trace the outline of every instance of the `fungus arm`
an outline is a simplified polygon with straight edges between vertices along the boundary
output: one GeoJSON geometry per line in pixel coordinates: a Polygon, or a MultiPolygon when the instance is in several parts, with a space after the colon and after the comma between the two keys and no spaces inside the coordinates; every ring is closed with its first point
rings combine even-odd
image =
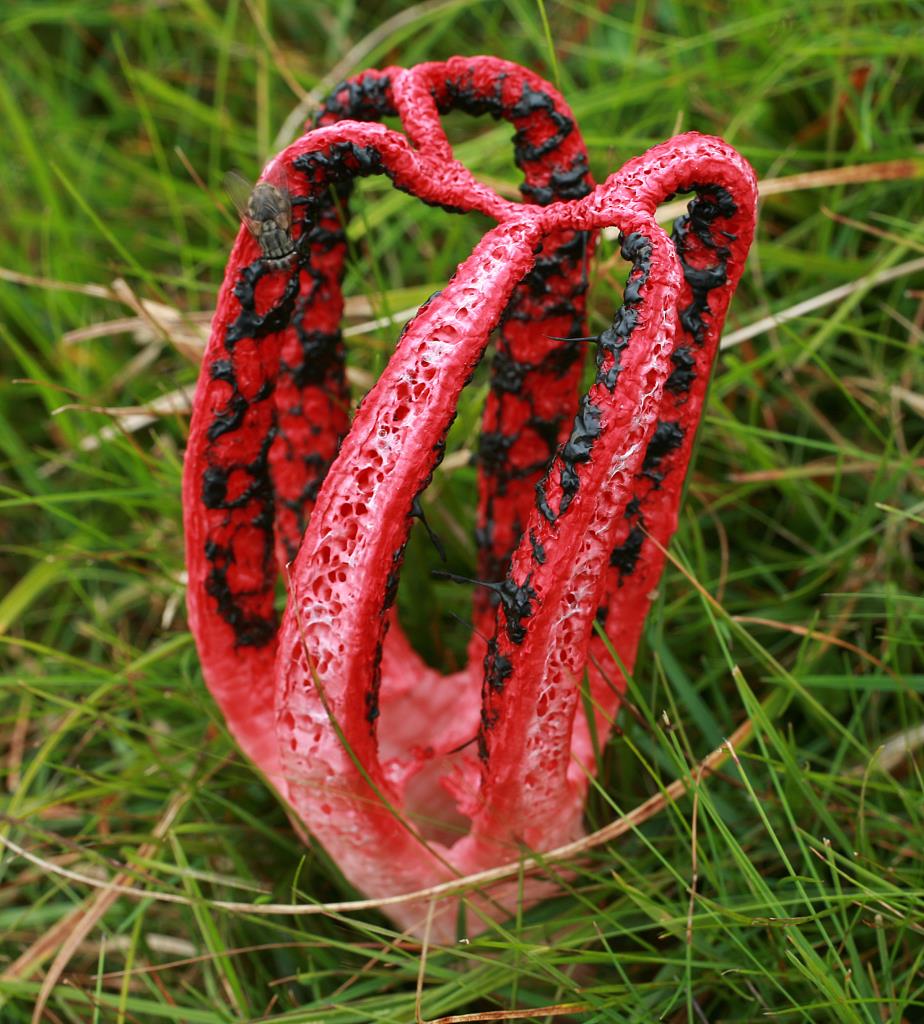
{"type": "Polygon", "coordinates": [[[399,135],[379,125],[347,123],[309,133],[277,158],[288,180],[294,208],[301,212],[295,227],[297,253],[292,266],[284,270],[262,258],[258,242],[242,227],[229,260],[196,392],[184,470],[183,495],[187,558],[189,616],[207,683],[238,743],[282,794],[286,793],[275,731],[273,670],[277,625],[274,604],[278,560],[285,560],[298,541],[298,533],[312,494],[298,492],[315,485],[345,420],[342,364],[336,334],[327,334],[326,359],[305,350],[300,334],[320,288],[331,324],[339,309],[339,281],[343,249],[327,246],[329,190],[361,174],[385,173],[400,187],[438,205],[452,197],[450,184],[399,135]],[[313,435],[302,395],[300,416],[278,406],[298,384],[299,372],[320,375],[320,387],[330,386],[317,415],[331,414],[331,421],[313,435]],[[326,447],[295,449],[317,435],[326,447]],[[307,222],[309,230],[299,236],[300,223],[307,222]],[[280,385],[281,355],[286,360],[280,385]],[[280,419],[287,431],[279,435],[280,419]]]}
{"type": "Polygon", "coordinates": [[[536,505],[505,582],[511,598],[499,609],[499,631],[486,661],[483,728],[483,803],[474,823],[472,842],[548,842],[548,829],[577,829],[588,773],[594,770],[588,730],[578,698],[589,650],[606,672],[591,668],[591,697],[598,707],[597,732],[605,740],[623,682],[604,646],[592,633],[594,618],[608,625],[622,660],[631,670],[648,606],[663,565],[663,554],[648,540],[637,563],[638,579],[612,551],[625,552],[626,536],[642,515],[658,545],[666,546],[675,527],[682,485],[722,324],[753,234],[756,191],[753,173],[745,161],[721,141],[691,133],[660,145],[629,164],[571,212],[578,222],[637,218],[632,232],[624,235],[623,254],[634,262],[621,312],[599,339],[597,380],[583,401],[570,437],[538,490],[536,505]],[[656,205],[675,191],[696,190],[688,230],[681,221],[677,255],[653,222],[656,205]]]}

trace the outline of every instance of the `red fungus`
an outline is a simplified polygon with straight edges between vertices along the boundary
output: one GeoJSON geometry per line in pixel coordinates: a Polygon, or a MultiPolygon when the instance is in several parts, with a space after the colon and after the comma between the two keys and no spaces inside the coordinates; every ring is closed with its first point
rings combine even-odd
{"type": "MultiPolygon", "coordinates": [[[[753,236],[756,190],[752,168],[725,142],[691,132],[662,143],[594,187],[583,142],[566,103],[547,82],[509,62],[482,57],[363,73],[340,86],[326,102],[315,127],[277,157],[266,173],[285,180],[293,202],[294,257],[270,261],[244,229],[231,254],[197,391],[184,478],[190,617],[206,680],[238,742],[357,887],[371,896],[406,892],[515,859],[522,848],[549,849],[580,834],[584,795],[595,762],[579,684],[587,670],[598,741],[606,740],[626,680],[593,626],[600,622],[622,662],[631,671],[652,591],[660,577],[722,324],[753,236]],[[480,211],[497,221],[446,286],[421,308],[350,424],[341,330],[345,203],[354,177],[385,173],[398,188],[453,212],[480,211]],[[417,500],[439,462],[460,395],[496,326],[499,330],[479,452],[478,543],[480,575],[467,667],[444,678],[413,652],[391,609],[417,500]],[[526,204],[505,201],[455,161],[439,120],[451,108],[510,120],[526,204]],[[621,309],[596,340],[596,379],[578,402],[582,346],[565,340],[584,337],[584,290],[597,231],[617,226],[631,267],[621,309]],[[656,206],[676,192],[697,193],[670,240],[655,222],[656,206]],[[291,559],[288,606],[278,628],[273,606],[278,572],[291,559]],[[372,122],[397,114],[407,136],[372,122]]],[[[511,911],[521,893],[508,884],[468,899],[468,933],[511,911]]],[[[458,902],[447,898],[437,908],[431,935],[445,941],[454,935],[458,902]]],[[[401,926],[419,930],[429,908],[410,902],[389,911],[401,926]]],[[[524,898],[537,899],[550,884],[530,881],[524,898]]]]}

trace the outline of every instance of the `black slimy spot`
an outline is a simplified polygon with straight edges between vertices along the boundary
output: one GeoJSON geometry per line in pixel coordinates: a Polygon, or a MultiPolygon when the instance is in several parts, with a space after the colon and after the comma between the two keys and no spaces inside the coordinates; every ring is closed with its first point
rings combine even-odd
{"type": "Polygon", "coordinates": [[[659,421],[648,445],[642,469],[643,473],[647,474],[658,468],[663,458],[681,445],[684,439],[684,431],[678,422],[670,421],[659,421]]]}
{"type": "Polygon", "coordinates": [[[704,316],[709,313],[708,295],[710,291],[725,284],[727,280],[727,265],[730,252],[728,247],[717,242],[713,236],[711,226],[716,217],[729,218],[737,212],[737,207],[729,192],[721,187],[712,185],[690,184],[681,191],[697,191],[697,196],[689,205],[687,214],[677,219],[674,224],[673,239],[688,284],[693,296],[691,304],[679,312],[681,325],[697,344],[704,344],[707,328],[704,316]],[[692,233],[702,246],[715,254],[716,262],[709,267],[695,267],[688,260],[690,246],[689,237],[692,233]]]}
{"type": "Polygon", "coordinates": [[[234,385],[236,381],[231,360],[221,359],[217,359],[211,365],[209,369],[210,376],[212,380],[220,380],[234,385]]]}
{"type": "Polygon", "coordinates": [[[564,169],[557,169],[549,176],[548,184],[543,186],[524,183],[520,185],[520,190],[523,195],[537,205],[544,206],[558,200],[579,199],[588,194],[590,190],[587,178],[589,168],[586,156],[582,153],[577,153],[572,159],[571,167],[564,169]]]}
{"type": "Polygon", "coordinates": [[[478,450],[478,462],[486,472],[493,474],[501,473],[506,469],[509,458],[510,449],[516,441],[516,437],[497,431],[490,431],[481,433],[478,450]]]}
{"type": "Polygon", "coordinates": [[[284,292],[280,299],[263,314],[256,313],[256,285],[266,274],[279,272],[262,258],[241,269],[233,291],[241,307],[237,318],[227,326],[225,334],[225,347],[230,353],[239,341],[248,338],[257,339],[280,332],[290,323],[300,285],[300,275],[298,267],[289,275],[284,292]]]}
{"type": "Polygon", "coordinates": [[[234,556],[229,548],[210,540],[204,544],[204,553],[210,566],[205,585],[206,592],[216,600],[218,613],[231,627],[234,633],[236,646],[263,647],[275,638],[277,626],[275,614],[264,616],[248,614],[241,605],[240,598],[252,595],[248,592],[233,591],[228,580],[228,571],[234,556]]]}
{"type": "Polygon", "coordinates": [[[406,545],[406,541],[393,553],[392,560],[392,567],[386,579],[386,584],[382,606],[382,613],[386,612],[394,603],[397,593],[400,577],[400,572],[403,561],[406,545]]]}
{"type": "Polygon", "coordinates": [[[220,437],[227,433],[233,432],[240,428],[249,407],[248,401],[237,391],[235,386],[235,390],[229,399],[223,411],[214,415],[212,422],[207,431],[207,437],[210,442],[214,442],[220,437]]]}
{"type": "Polygon", "coordinates": [[[531,364],[517,361],[506,350],[498,349],[492,361],[491,387],[496,391],[518,394],[522,391],[525,375],[534,368],[531,364]]]}
{"type": "Polygon", "coordinates": [[[550,452],[554,452],[558,442],[558,437],[564,416],[558,416],[550,418],[541,418],[537,416],[531,416],[524,425],[535,432],[547,446],[550,452]]]}
{"type": "Polygon", "coordinates": [[[536,507],[549,523],[553,524],[557,521],[557,516],[552,510],[548,500],[547,488],[549,481],[549,476],[547,475],[535,484],[536,498],[536,507]]]}
{"type": "Polygon", "coordinates": [[[562,448],[560,455],[561,466],[560,475],[562,494],[558,515],[562,516],[571,503],[579,488],[579,479],[576,468],[577,464],[589,461],[593,445],[602,431],[601,408],[593,404],[587,395],[582,398],[570,437],[562,448]]]}
{"type": "Polygon", "coordinates": [[[331,371],[340,371],[344,363],[344,355],[341,330],[337,330],[329,332],[305,329],[300,310],[296,315],[293,325],[300,344],[301,361],[296,367],[281,363],[280,370],[290,373],[295,384],[301,390],[308,386],[322,386],[331,371]]]}
{"type": "Polygon", "coordinates": [[[390,76],[373,73],[366,73],[357,79],[347,80],[338,84],[325,99],[315,119],[315,125],[329,124],[338,120],[347,119],[361,121],[377,121],[386,116],[392,116],[397,112],[389,96],[390,84],[390,76]]]}
{"type": "Polygon", "coordinates": [[[619,570],[620,583],[624,576],[629,575],[634,571],[637,565],[644,539],[644,534],[640,526],[634,525],[631,529],[625,542],[613,550],[610,557],[610,565],[619,570]]]}
{"type": "Polygon", "coordinates": [[[621,255],[632,263],[632,270],[624,290],[623,303],[617,312],[612,323],[600,336],[596,356],[597,375],[595,381],[608,389],[612,394],[615,390],[621,370],[621,354],[629,343],[630,337],[638,322],[639,315],[637,307],[642,301],[641,290],[649,279],[652,253],[652,243],[648,237],[638,232],[621,237],[621,255]]]}
{"type": "Polygon", "coordinates": [[[574,123],[570,118],[555,109],[554,101],[547,93],[531,87],[528,83],[524,82],[520,99],[510,110],[510,119],[535,121],[538,114],[544,114],[551,122],[555,130],[551,136],[541,143],[531,144],[526,141],[527,131],[519,128],[514,138],[515,157],[519,166],[538,160],[559,147],[574,130],[574,123]]]}
{"type": "Polygon", "coordinates": [[[521,620],[532,615],[533,611],[531,601],[537,597],[537,593],[530,585],[531,573],[522,584],[518,584],[509,577],[496,586],[499,597],[505,613],[507,634],[509,639],[516,644],[522,643],[526,636],[526,629],[521,620]]]}
{"type": "Polygon", "coordinates": [[[675,394],[681,394],[689,390],[696,378],[695,359],[692,352],[688,346],[678,346],[671,355],[671,361],[674,367],[672,372],[665,384],[665,389],[675,394]]]}
{"type": "Polygon", "coordinates": [[[489,641],[487,652],[484,659],[485,683],[495,692],[499,693],[503,691],[506,681],[512,673],[513,669],[512,663],[509,658],[499,653],[497,639],[493,638],[489,641]]]}
{"type": "Polygon", "coordinates": [[[531,601],[538,596],[535,590],[530,585],[531,573],[522,584],[517,584],[510,576],[498,582],[494,581],[475,579],[443,570],[431,570],[431,574],[434,578],[445,579],[458,583],[470,584],[485,588],[493,592],[504,609],[508,636],[513,643],[521,644],[527,632],[521,621],[533,614],[531,601]]]}
{"type": "Polygon", "coordinates": [[[202,501],[206,508],[214,509],[223,507],[226,497],[228,482],[228,475],[226,470],[221,467],[211,466],[204,471],[202,478],[202,501]]]}

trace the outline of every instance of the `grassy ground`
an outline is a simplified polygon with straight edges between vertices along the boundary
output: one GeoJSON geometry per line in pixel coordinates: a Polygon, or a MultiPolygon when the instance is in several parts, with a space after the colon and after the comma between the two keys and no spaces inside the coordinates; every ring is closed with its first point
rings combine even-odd
{"type": "MultiPolygon", "coordinates": [[[[0,530],[0,780],[0,1020],[67,1022],[401,1022],[499,1010],[532,1021],[693,1021],[907,1022],[924,1021],[923,599],[924,309],[920,3],[549,3],[548,33],[533,1],[401,4],[61,1],[5,4],[0,15],[0,119],[5,126],[1,233],[0,530]],[[236,223],[219,186],[229,166],[254,175],[295,107],[348,54],[339,75],[370,65],[442,58],[453,53],[497,52],[557,80],[582,123],[598,178],[680,128],[717,132],[742,150],[764,180],[826,169],[859,168],[854,184],[812,188],[799,181],[764,199],[757,241],[726,334],[825,291],[854,283],[834,301],[728,348],[719,362],[673,555],[647,630],[620,735],[610,743],[587,815],[593,830],[650,801],[637,823],[575,865],[564,895],[466,945],[420,953],[373,911],[300,917],[259,913],[268,901],[347,899],[354,895],[322,853],[299,843],[278,805],[235,751],[204,688],[184,616],[179,485],[187,416],[170,411],[140,431],[112,430],[112,409],[146,404],[194,382],[197,326],[211,306],[236,223]],[[141,298],[189,314],[160,331],[137,312],[141,298]],[[696,764],[738,729],[737,754],[700,779],[696,764]],[[91,887],[69,873],[127,884],[144,897],[91,887]],[[860,279],[917,260],[875,287],[860,279]],[[684,779],[696,795],[667,788],[684,779]]],[[[358,190],[348,288],[355,323],[409,306],[444,282],[485,225],[429,210],[369,179],[358,190]]],[[[464,644],[459,591],[429,579],[430,552],[412,545],[401,612],[426,656],[448,665],[464,644]]],[[[450,119],[459,154],[484,178],[515,183],[506,124],[450,119]]],[[[428,500],[436,528],[471,527],[473,471],[440,473],[428,500]]],[[[395,328],[357,335],[350,358],[360,382],[383,366],[395,328]]],[[[611,317],[624,271],[601,253],[593,286],[594,329],[611,317]]],[[[469,389],[452,448],[472,445],[484,378],[469,389]]],[[[472,548],[460,539],[453,556],[463,568],[472,548]]]]}

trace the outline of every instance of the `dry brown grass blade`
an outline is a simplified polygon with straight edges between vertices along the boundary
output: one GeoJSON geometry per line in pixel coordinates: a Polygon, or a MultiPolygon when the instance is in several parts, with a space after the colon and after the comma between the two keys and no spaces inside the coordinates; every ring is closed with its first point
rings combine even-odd
{"type": "Polygon", "coordinates": [[[422,1015],[422,1006],[423,990],[426,973],[427,956],[429,949],[432,922],[437,901],[433,900],[429,905],[421,947],[420,959],[415,994],[415,1024],[426,1024],[422,1015]]]}
{"type": "Polygon", "coordinates": [[[820,206],[820,213],[836,222],[855,229],[863,233],[891,242],[896,245],[905,247],[918,252],[924,252],[924,245],[914,240],[875,226],[860,220],[849,217],[832,210],[825,206],[820,206]]]}
{"type": "MultiPolygon", "coordinates": [[[[120,888],[130,875],[120,872],[110,883],[104,882],[101,889],[87,900],[85,905],[76,908],[20,955],[3,973],[2,980],[19,980],[29,977],[57,950],[57,954],[40,987],[32,1017],[33,1024],[39,1024],[48,999],[73,955],[120,895],[120,888]]],[[[150,858],[156,851],[160,841],[166,834],[189,797],[189,793],[183,792],[175,795],[152,832],[154,840],[139,848],[139,857],[150,858]]]]}
{"type": "Polygon", "coordinates": [[[853,653],[894,678],[898,679],[894,671],[873,655],[858,646],[829,633],[792,623],[758,617],[736,615],[731,617],[733,621],[743,624],[761,625],[840,647],[853,653]]]}
{"type": "Polygon", "coordinates": [[[68,411],[88,411],[108,415],[118,420],[130,421],[139,416],[153,417],[188,412],[190,408],[194,389],[190,385],[164,394],[148,403],[132,406],[101,406],[78,403],[68,403],[52,410],[51,416],[56,416],[68,411]]]}
{"type": "Polygon", "coordinates": [[[883,270],[865,275],[853,281],[824,292],[805,300],[777,313],[769,315],[722,338],[719,348],[726,350],[787,322],[831,305],[848,297],[858,291],[869,289],[920,271],[924,270],[924,257],[920,257],[883,270]]]}
{"type": "Polygon", "coordinates": [[[135,312],[141,323],[135,334],[140,343],[146,344],[151,337],[158,338],[170,344],[182,355],[194,363],[198,362],[208,338],[208,325],[202,322],[188,319],[186,313],[168,305],[148,299],[137,297],[125,280],[117,279],[113,283],[113,291],[121,302],[135,312]]]}
{"type": "MultiPolygon", "coordinates": [[[[908,728],[891,737],[876,750],[872,759],[872,765],[886,773],[890,773],[910,756],[924,745],[924,722],[908,728]]],[[[850,775],[865,775],[870,765],[857,765],[851,770],[850,775]]]]}
{"type": "MultiPolygon", "coordinates": [[[[65,345],[129,331],[140,341],[151,339],[153,329],[158,336],[165,331],[172,345],[193,362],[200,363],[207,343],[211,314],[186,314],[165,305],[142,299],[133,302],[132,307],[144,309],[144,315],[109,321],[70,333],[63,338],[65,345]],[[157,323],[156,331],[152,326],[152,321],[157,323]]],[[[78,446],[81,451],[92,451],[123,434],[132,433],[149,426],[162,416],[186,414],[191,410],[194,385],[177,388],[141,406],[117,407],[92,407],[73,403],[57,408],[54,415],[72,409],[90,409],[113,416],[117,422],[81,439],[78,446]]],[[[342,332],[345,338],[363,335],[387,326],[404,324],[418,312],[418,306],[400,310],[393,314],[348,326],[342,332]]],[[[350,385],[366,390],[372,387],[374,380],[368,372],[358,367],[348,367],[346,371],[350,385]]],[[[359,302],[348,300],[345,315],[361,315],[369,310],[368,302],[362,295],[359,302]]],[[[58,470],[64,464],[59,460],[52,460],[41,472],[44,477],[58,470]]],[[[110,297],[119,298],[114,292],[110,297]]]]}
{"type": "MultiPolygon", "coordinates": [[[[111,416],[116,420],[116,424],[107,426],[95,433],[82,438],[77,445],[81,451],[92,451],[99,448],[101,444],[114,440],[122,434],[132,433],[151,425],[164,416],[186,414],[191,409],[194,387],[190,385],[167,393],[142,406],[120,407],[92,407],[92,411],[104,413],[111,416]]],[[[91,407],[71,404],[57,408],[53,413],[58,414],[69,409],[86,409],[91,407]]],[[[59,459],[47,465],[55,469],[61,464],[59,459]]]]}
{"type": "Polygon", "coordinates": [[[908,158],[812,171],[778,178],[765,179],[759,183],[758,188],[760,196],[776,195],[795,191],[843,185],[854,185],[885,181],[906,180],[924,177],[924,159],[908,158]]]}
{"type": "MultiPolygon", "coordinates": [[[[210,908],[236,913],[272,916],[286,915],[301,916],[330,913],[338,914],[378,909],[406,902],[440,898],[480,888],[518,876],[522,872],[541,870],[550,863],[574,859],[594,848],[616,839],[638,828],[688,792],[696,779],[705,779],[714,774],[736,750],[749,742],[753,728],[752,722],[746,719],[725,742],[692,767],[689,775],[676,780],[629,812],[598,830],[580,839],[537,855],[420,890],[383,898],[312,904],[257,904],[218,900],[206,901],[210,908]]],[[[0,833],[0,844],[40,867],[75,882],[137,898],[190,906],[196,902],[183,895],[133,887],[117,881],[106,882],[56,865],[34,854],[0,833]]]]}
{"type": "Polygon", "coordinates": [[[697,772],[695,789],[693,795],[693,806],[691,820],[691,878],[686,929],[686,944],[692,947],[694,914],[698,880],[698,823],[699,797],[701,778],[701,773],[697,772]]]}
{"type": "Polygon", "coordinates": [[[20,697],[19,707],[9,737],[8,747],[6,788],[11,794],[16,791],[20,783],[22,762],[26,747],[26,742],[29,730],[32,699],[30,695],[24,692],[20,697]]]}
{"type": "MultiPolygon", "coordinates": [[[[88,341],[125,334],[129,334],[136,343],[145,345],[155,338],[147,318],[136,316],[113,319],[92,324],[66,332],[61,338],[61,343],[67,347],[88,341]]],[[[200,313],[186,314],[167,306],[147,300],[142,300],[149,311],[156,312],[171,336],[171,343],[190,359],[189,352],[174,343],[176,328],[185,328],[183,341],[197,353],[195,362],[204,346],[212,314],[200,313]]],[[[162,339],[162,332],[158,331],[156,336],[162,339]]]]}
{"type": "Polygon", "coordinates": [[[468,1014],[454,1014],[433,1019],[423,1024],[469,1024],[473,1022],[518,1020],[526,1018],[553,1017],[590,1012],[596,1008],[586,1003],[564,1003],[541,1007],[517,1010],[486,1011],[468,1014]]]}
{"type": "MultiPolygon", "coordinates": [[[[191,411],[195,385],[188,385],[166,393],[142,405],[118,407],[109,406],[103,407],[72,403],[53,409],[53,416],[71,410],[93,411],[112,416],[116,420],[116,424],[104,427],[96,433],[85,436],[77,443],[80,451],[92,451],[124,434],[134,433],[151,425],[163,417],[187,414],[191,411]]],[[[366,371],[356,367],[348,367],[346,373],[350,384],[367,390],[375,382],[366,371]]],[[[60,458],[46,464],[40,472],[44,477],[64,465],[60,458]]],[[[466,453],[465,465],[471,453],[466,453]]],[[[453,468],[451,463],[446,469],[453,468]]]]}
{"type": "Polygon", "coordinates": [[[890,389],[890,395],[896,399],[903,402],[919,416],[924,417],[924,396],[907,388],[896,385],[890,389]]]}
{"type": "MultiPolygon", "coordinates": [[[[20,955],[0,976],[0,980],[21,980],[29,977],[58,949],[57,954],[42,983],[33,1012],[32,1024],[39,1024],[50,994],[73,955],[122,892],[125,880],[131,876],[126,872],[121,872],[108,882],[104,881],[94,886],[100,890],[87,900],[86,904],[75,909],[20,955]]],[[[152,840],[138,847],[139,859],[144,860],[153,856],[179,814],[192,795],[192,789],[185,789],[176,793],[152,831],[152,840]]],[[[196,785],[202,785],[223,767],[228,758],[222,758],[196,779],[196,785]]],[[[38,863],[41,859],[30,856],[0,831],[0,844],[24,852],[29,860],[38,863]]],[[[55,871],[57,867],[47,862],[41,862],[45,867],[55,871]]]]}
{"type": "Polygon", "coordinates": [[[38,287],[56,291],[62,291],[115,301],[116,297],[110,288],[105,286],[89,284],[81,284],[26,274],[6,268],[0,267],[0,280],[29,287],[38,287]]]}
{"type": "Polygon", "coordinates": [[[803,465],[784,468],[730,473],[728,477],[729,481],[736,483],[769,483],[804,478],[823,478],[850,474],[875,473],[884,468],[892,468],[896,471],[907,471],[909,467],[924,468],[924,458],[903,462],[892,460],[875,459],[859,460],[817,460],[803,465]]]}
{"type": "MultiPolygon", "coordinates": [[[[908,180],[924,177],[924,159],[900,159],[895,161],[879,162],[800,173],[784,177],[763,179],[758,182],[758,193],[761,198],[794,192],[843,185],[854,185],[885,181],[908,180]]],[[[688,199],[682,199],[660,206],[657,212],[657,220],[663,224],[687,212],[688,199]]],[[[618,239],[618,229],[608,227],[604,232],[604,238],[618,239]]]]}

